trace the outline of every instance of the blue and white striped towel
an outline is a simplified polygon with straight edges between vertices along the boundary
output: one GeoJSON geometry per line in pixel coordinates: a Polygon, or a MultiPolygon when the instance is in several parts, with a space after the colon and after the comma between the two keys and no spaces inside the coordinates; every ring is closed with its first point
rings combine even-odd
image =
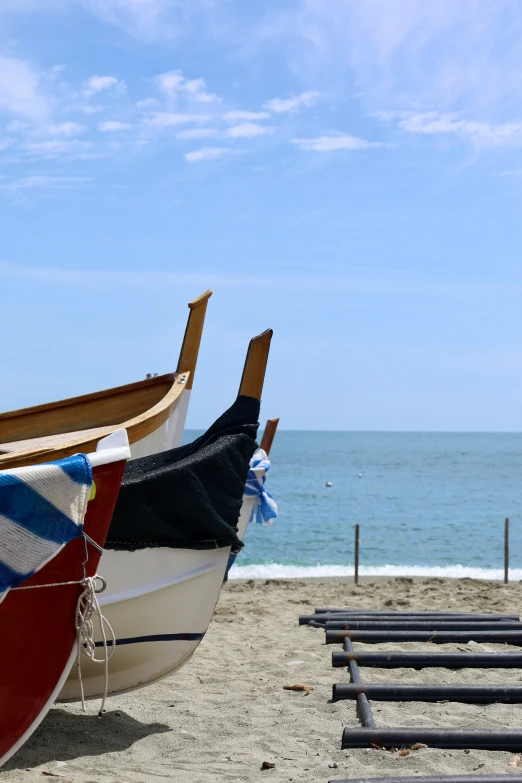
{"type": "Polygon", "coordinates": [[[83,523],[92,484],[92,468],[87,455],[79,454],[56,462],[0,471],[0,603],[11,587],[18,585],[49,562],[69,541],[83,535],[83,523]]]}
{"type": "Polygon", "coordinates": [[[270,461],[265,451],[261,449],[257,449],[250,462],[250,468],[248,474],[244,492],[245,496],[255,498],[251,517],[250,521],[267,526],[271,525],[274,518],[278,517],[278,510],[277,505],[271,495],[264,488],[267,473],[270,468],[270,461]]]}

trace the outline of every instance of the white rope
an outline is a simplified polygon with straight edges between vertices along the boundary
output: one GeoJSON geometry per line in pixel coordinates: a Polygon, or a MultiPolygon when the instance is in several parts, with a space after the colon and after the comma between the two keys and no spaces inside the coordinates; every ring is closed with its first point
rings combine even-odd
{"type": "Polygon", "coordinates": [[[96,588],[96,579],[101,578],[97,575],[93,577],[85,577],[81,580],[46,584],[15,587],[11,590],[26,590],[69,585],[82,585],[84,589],[78,598],[75,623],[77,646],[76,666],[81,695],[82,711],[85,712],[85,703],[83,683],[81,669],[81,655],[83,654],[94,663],[104,664],[104,671],[105,679],[103,696],[98,715],[102,715],[108,692],[108,663],[115,651],[116,641],[114,632],[109,622],[103,615],[97,599],[96,588]],[[94,621],[97,617],[102,638],[103,658],[96,658],[96,646],[94,640],[94,621]],[[108,629],[111,640],[108,644],[106,629],[108,629]]]}
{"type": "Polygon", "coordinates": [[[86,577],[84,581],[84,589],[78,600],[76,612],[77,652],[77,671],[81,694],[82,711],[85,711],[84,691],[81,670],[81,655],[83,654],[94,663],[100,663],[104,665],[104,691],[98,715],[102,715],[108,692],[108,669],[109,661],[114,653],[116,644],[116,638],[112,627],[101,611],[97,598],[95,586],[96,577],[86,577]],[[96,658],[96,649],[94,639],[94,618],[97,618],[102,638],[103,658],[96,658]],[[111,635],[110,652],[107,640],[106,627],[111,635]]]}
{"type": "MultiPolygon", "coordinates": [[[[39,589],[45,587],[57,587],[65,585],[82,585],[85,583],[85,579],[80,580],[76,580],[65,582],[54,583],[50,583],[42,585],[35,585],[12,587],[9,589],[12,591],[18,590],[22,590],[39,589]]],[[[98,577],[94,577],[95,579],[98,577]]]]}

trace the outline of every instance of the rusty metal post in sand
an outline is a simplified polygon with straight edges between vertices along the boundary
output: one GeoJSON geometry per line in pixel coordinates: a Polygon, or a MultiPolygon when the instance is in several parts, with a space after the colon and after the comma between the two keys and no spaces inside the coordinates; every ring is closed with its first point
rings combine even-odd
{"type": "Polygon", "coordinates": [[[508,584],[509,578],[509,518],[505,518],[504,541],[504,584],[508,584]]]}
{"type": "Polygon", "coordinates": [[[354,567],[354,581],[357,586],[359,579],[359,533],[360,527],[359,529],[359,524],[355,524],[355,544],[354,567]]]}

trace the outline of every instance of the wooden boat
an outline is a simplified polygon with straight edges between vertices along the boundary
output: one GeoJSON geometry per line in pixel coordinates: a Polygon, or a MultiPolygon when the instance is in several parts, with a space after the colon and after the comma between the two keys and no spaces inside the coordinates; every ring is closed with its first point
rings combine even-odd
{"type": "MultiPolygon", "coordinates": [[[[157,546],[133,551],[105,550],[99,571],[107,580],[107,590],[100,596],[100,604],[115,633],[117,643],[109,668],[109,694],[131,690],[153,682],[179,669],[190,659],[206,632],[220,593],[231,548],[227,546],[203,549],[157,546]]],[[[238,399],[245,397],[260,400],[272,333],[268,331],[251,341],[245,363],[238,399]]],[[[104,690],[104,678],[98,667],[87,661],[83,670],[83,682],[86,698],[99,696],[104,690]]],[[[76,700],[81,696],[76,672],[72,670],[59,698],[67,701],[76,700]]],[[[253,498],[243,498],[238,526],[245,528],[252,512],[253,498]]]]}
{"type": "MultiPolygon", "coordinates": [[[[53,704],[67,676],[76,653],[76,611],[78,599],[84,588],[79,582],[85,576],[96,576],[100,553],[88,540],[81,537],[69,541],[47,564],[16,588],[11,588],[0,603],[0,625],[2,637],[2,648],[0,678],[0,765],[6,762],[25,742],[43,719],[53,704]]],[[[89,501],[84,521],[84,533],[101,548],[104,544],[127,459],[130,453],[125,431],[119,431],[99,442],[97,452],[89,455],[96,492],[94,498],[89,501]]]]}
{"type": "Polygon", "coordinates": [[[178,446],[182,438],[208,302],[212,292],[208,291],[188,304],[190,311],[176,372],[153,377],[134,383],[90,394],[0,414],[0,470],[59,459],[80,452],[86,453],[94,450],[99,439],[120,428],[126,428],[131,446],[131,458],[147,455],[178,446]]]}

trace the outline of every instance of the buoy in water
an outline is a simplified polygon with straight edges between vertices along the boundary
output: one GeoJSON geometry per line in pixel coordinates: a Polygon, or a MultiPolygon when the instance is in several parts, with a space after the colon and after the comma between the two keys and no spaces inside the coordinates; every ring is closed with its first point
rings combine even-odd
{"type": "Polygon", "coordinates": [[[359,473],[358,476],[358,478],[361,478],[363,474],[359,473]]]}
{"type": "Polygon", "coordinates": [[[328,481],[326,481],[325,486],[328,487],[332,487],[332,482],[328,481]]]}

